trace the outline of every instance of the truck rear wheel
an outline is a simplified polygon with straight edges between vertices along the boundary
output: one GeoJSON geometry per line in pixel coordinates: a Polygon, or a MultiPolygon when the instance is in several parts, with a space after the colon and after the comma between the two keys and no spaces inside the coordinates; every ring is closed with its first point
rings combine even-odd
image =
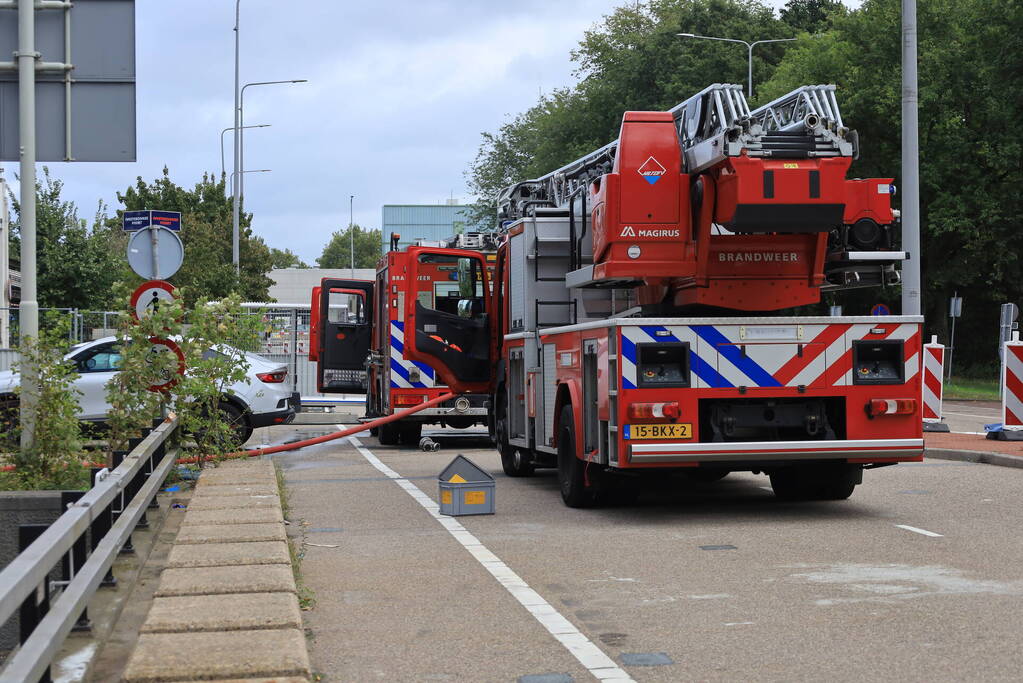
{"type": "Polygon", "coordinates": [[[862,466],[839,464],[837,465],[815,465],[795,466],[778,469],[770,474],[772,488],[779,499],[792,501],[831,500],[843,500],[849,498],[855,488],[862,480],[862,466]]]}
{"type": "Polygon", "coordinates": [[[558,481],[563,501],[566,506],[574,508],[590,507],[594,504],[596,496],[594,486],[587,487],[585,467],[587,465],[576,456],[574,425],[574,415],[571,405],[567,405],[562,408],[559,421],[558,456],[558,481]]]}
{"type": "Polygon", "coordinates": [[[390,422],[381,425],[377,427],[377,439],[381,445],[394,445],[398,443],[399,435],[399,430],[398,425],[394,422],[390,422]]]}
{"type": "Polygon", "coordinates": [[[407,446],[417,446],[420,440],[423,426],[421,422],[407,422],[401,421],[399,428],[400,438],[402,443],[407,446]]]}

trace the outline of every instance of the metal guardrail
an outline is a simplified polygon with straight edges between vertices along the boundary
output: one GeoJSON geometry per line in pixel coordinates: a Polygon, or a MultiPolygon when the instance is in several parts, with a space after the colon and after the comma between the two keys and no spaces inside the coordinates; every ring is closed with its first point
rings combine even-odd
{"type": "Polygon", "coordinates": [[[103,479],[86,492],[0,573],[0,623],[6,622],[20,609],[23,621],[27,617],[39,619],[26,638],[24,625],[20,646],[12,652],[0,674],[0,680],[23,681],[49,680],[49,667],[64,641],[86,608],[91,597],[107,576],[118,553],[126,543],[178,458],[179,448],[167,448],[167,440],[179,427],[178,417],[172,417],[155,428],[103,479]],[[67,582],[51,582],[50,574],[61,561],[70,569],[67,582]],[[76,558],[80,559],[86,533],[92,529],[92,551],[81,566],[76,566],[76,558]],[[49,598],[50,588],[62,589],[54,601],[49,598]],[[43,600],[39,601],[39,587],[45,587],[43,600]],[[105,531],[99,539],[95,537],[97,531],[105,531]],[[116,520],[107,529],[112,515],[116,520]]]}

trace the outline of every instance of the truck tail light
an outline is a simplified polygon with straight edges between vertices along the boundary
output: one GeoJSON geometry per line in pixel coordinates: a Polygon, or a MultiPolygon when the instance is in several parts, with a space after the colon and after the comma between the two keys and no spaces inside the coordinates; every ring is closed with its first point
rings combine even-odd
{"type": "Polygon", "coordinates": [[[912,414],[916,412],[917,407],[917,403],[915,399],[871,399],[868,405],[868,412],[870,416],[891,415],[896,414],[901,415],[912,414]]]}
{"type": "Polygon", "coordinates": [[[257,373],[256,376],[259,380],[265,383],[280,383],[284,382],[287,376],[288,372],[286,369],[280,369],[273,372],[265,373],[257,373]]]}
{"type": "Polygon", "coordinates": [[[633,403],[629,405],[628,412],[629,417],[633,419],[672,418],[677,418],[681,416],[681,410],[679,404],[674,402],[642,403],[633,403]]]}
{"type": "Polygon", "coordinates": [[[421,394],[402,394],[394,396],[394,406],[407,406],[418,405],[426,400],[426,396],[421,394]]]}

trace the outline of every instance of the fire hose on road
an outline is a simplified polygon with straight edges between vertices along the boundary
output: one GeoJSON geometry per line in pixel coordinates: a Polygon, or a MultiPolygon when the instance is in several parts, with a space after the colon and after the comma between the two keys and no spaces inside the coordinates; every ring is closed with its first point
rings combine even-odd
{"type": "MultiPolygon", "coordinates": [[[[448,392],[428,401],[390,415],[382,417],[336,432],[296,442],[271,447],[239,451],[227,454],[224,458],[232,458],[253,457],[295,450],[356,434],[411,415],[428,408],[436,406],[454,397],[454,393],[448,392]]],[[[180,458],[177,464],[193,464],[199,461],[198,457],[180,458]]],[[[214,456],[206,456],[204,460],[218,459],[214,456]]]]}

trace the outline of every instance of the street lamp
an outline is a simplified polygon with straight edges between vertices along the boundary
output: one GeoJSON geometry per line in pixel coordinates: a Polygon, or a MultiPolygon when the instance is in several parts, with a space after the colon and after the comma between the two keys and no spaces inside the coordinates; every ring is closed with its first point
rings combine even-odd
{"type": "Polygon", "coordinates": [[[747,46],[748,50],[748,98],[752,99],[753,95],[753,84],[752,65],[753,49],[756,45],[765,43],[788,42],[797,40],[797,38],[759,40],[751,43],[743,40],[729,38],[713,37],[698,35],[690,33],[678,33],[675,35],[686,38],[713,40],[727,42],[739,43],[747,46]]]}
{"type": "MultiPolygon", "coordinates": [[[[273,169],[255,169],[253,170],[244,170],[239,172],[238,175],[244,177],[242,174],[261,172],[271,172],[273,169]]],[[[235,178],[233,173],[230,179],[232,190],[233,191],[234,182],[235,178]]]]}
{"type": "MultiPolygon", "coordinates": [[[[251,86],[256,86],[278,84],[285,84],[302,83],[307,82],[307,79],[294,79],[290,80],[285,80],[247,83],[241,88],[239,100],[239,128],[243,131],[246,127],[244,124],[244,93],[245,89],[251,86]]],[[[242,131],[239,138],[239,166],[244,170],[244,134],[242,131]]],[[[243,199],[244,193],[244,178],[242,178],[239,190],[239,194],[243,199]]]]}
{"type": "MultiPolygon", "coordinates": [[[[224,134],[228,131],[235,129],[232,127],[228,127],[223,129],[220,136],[220,145],[222,161],[222,175],[226,174],[224,148],[224,134]]],[[[256,128],[269,127],[273,124],[258,124],[256,125],[244,126],[244,128],[256,128]]]]}
{"type": "Polygon", "coordinates": [[[350,260],[352,276],[350,277],[354,278],[354,241],[353,218],[353,207],[354,195],[350,195],[350,220],[349,224],[350,242],[350,260]]]}

